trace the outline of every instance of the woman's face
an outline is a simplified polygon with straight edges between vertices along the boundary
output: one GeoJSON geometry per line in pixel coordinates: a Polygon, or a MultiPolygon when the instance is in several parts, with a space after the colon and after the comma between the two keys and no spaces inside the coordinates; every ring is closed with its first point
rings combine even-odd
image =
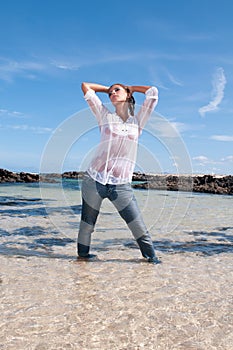
{"type": "Polygon", "coordinates": [[[115,104],[119,103],[120,102],[125,102],[127,100],[128,94],[126,90],[120,85],[116,85],[118,84],[111,86],[109,92],[109,97],[112,103],[115,104]]]}

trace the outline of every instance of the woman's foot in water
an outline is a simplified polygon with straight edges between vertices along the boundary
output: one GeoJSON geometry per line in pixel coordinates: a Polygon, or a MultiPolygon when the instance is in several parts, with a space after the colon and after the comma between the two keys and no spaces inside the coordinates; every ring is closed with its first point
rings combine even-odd
{"type": "Polygon", "coordinates": [[[147,258],[148,263],[156,265],[156,264],[160,264],[161,263],[161,259],[160,261],[155,255],[155,257],[149,258],[147,258]]]}
{"type": "Polygon", "coordinates": [[[88,255],[80,256],[80,254],[77,258],[77,260],[88,261],[92,260],[96,260],[97,259],[97,255],[95,254],[86,254],[88,255]]]}

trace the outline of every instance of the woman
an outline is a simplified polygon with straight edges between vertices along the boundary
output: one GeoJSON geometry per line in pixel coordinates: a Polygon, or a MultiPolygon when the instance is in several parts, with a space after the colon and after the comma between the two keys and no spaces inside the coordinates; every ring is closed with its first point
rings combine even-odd
{"type": "Polygon", "coordinates": [[[91,235],[94,229],[99,212],[101,204],[104,198],[108,198],[114,205],[128,226],[137,242],[143,256],[148,262],[156,264],[160,262],[156,257],[151,238],[140,213],[131,185],[132,177],[136,160],[138,139],[145,124],[156,105],[158,101],[158,91],[156,87],[144,86],[126,86],[122,84],[114,84],[109,87],[94,83],[82,83],[82,90],[85,98],[97,120],[99,126],[101,137],[100,143],[87,171],[82,183],[82,212],[77,245],[79,258],[89,259],[95,256],[89,253],[91,240],[91,235]],[[135,100],[132,94],[136,92],[145,94],[145,99],[143,104],[138,113],[134,115],[135,100]],[[114,113],[110,112],[104,105],[99,98],[96,93],[108,93],[111,102],[115,109],[114,113]]]}

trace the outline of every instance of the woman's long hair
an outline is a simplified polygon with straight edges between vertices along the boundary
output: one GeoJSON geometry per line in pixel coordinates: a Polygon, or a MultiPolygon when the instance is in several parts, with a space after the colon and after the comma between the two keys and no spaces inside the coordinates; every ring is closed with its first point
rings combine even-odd
{"type": "Polygon", "coordinates": [[[130,115],[134,116],[135,106],[135,100],[128,86],[125,85],[120,83],[116,83],[114,84],[113,84],[109,87],[109,91],[113,86],[118,85],[124,88],[125,90],[129,95],[129,97],[127,97],[128,108],[130,115]]]}

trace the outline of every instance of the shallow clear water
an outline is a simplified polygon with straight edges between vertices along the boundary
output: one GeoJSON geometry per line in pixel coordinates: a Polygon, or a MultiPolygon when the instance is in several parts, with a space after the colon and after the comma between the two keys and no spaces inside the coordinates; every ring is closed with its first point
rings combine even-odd
{"type": "MultiPolygon", "coordinates": [[[[157,251],[177,253],[182,252],[196,252],[210,255],[222,252],[232,252],[233,222],[233,205],[232,196],[201,194],[183,192],[134,190],[145,221],[151,233],[157,251]]],[[[81,195],[78,182],[73,180],[68,180],[57,184],[10,184],[0,186],[0,205],[1,225],[0,234],[3,240],[0,248],[2,253],[10,252],[12,247],[24,248],[26,254],[27,248],[36,250],[35,254],[42,249],[47,249],[51,252],[56,251],[56,247],[67,245],[75,246],[75,242],[79,225],[81,208],[81,195]]],[[[128,249],[135,249],[135,244],[128,229],[111,203],[105,200],[102,206],[100,215],[97,222],[92,244],[96,250],[110,249],[109,246],[122,246],[128,249]]]]}
{"type": "Polygon", "coordinates": [[[155,247],[162,264],[150,265],[141,258],[140,253],[127,227],[109,202],[104,202],[92,241],[92,251],[98,255],[98,260],[91,262],[76,261],[76,238],[80,219],[81,201],[79,188],[76,182],[69,181],[62,187],[58,184],[48,184],[41,187],[36,184],[13,184],[0,186],[0,286],[1,308],[0,348],[4,350],[53,350],[57,349],[92,350],[172,350],[232,350],[233,338],[232,290],[233,280],[232,255],[233,249],[233,204],[231,196],[208,195],[176,192],[136,190],[135,193],[146,223],[150,230],[155,247]]]}

